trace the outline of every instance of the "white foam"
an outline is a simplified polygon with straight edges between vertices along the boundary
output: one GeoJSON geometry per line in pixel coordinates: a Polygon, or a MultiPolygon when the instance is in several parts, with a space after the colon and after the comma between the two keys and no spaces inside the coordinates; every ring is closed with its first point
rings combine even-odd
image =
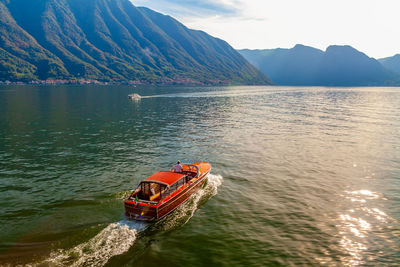
{"type": "Polygon", "coordinates": [[[144,223],[127,221],[126,219],[119,222],[110,224],[94,237],[88,241],[73,248],[68,250],[60,250],[51,254],[50,258],[45,261],[44,263],[57,266],[104,266],[111,257],[125,253],[134,243],[137,237],[137,233],[145,229],[147,225],[144,223]]]}
{"type": "Polygon", "coordinates": [[[164,220],[160,221],[161,229],[165,231],[173,229],[180,227],[188,222],[192,218],[199,206],[202,202],[207,200],[218,193],[218,188],[223,182],[223,178],[221,175],[217,175],[209,174],[207,184],[190,197],[185,203],[176,209],[173,213],[164,220]]]}
{"type": "Polygon", "coordinates": [[[125,191],[116,193],[112,195],[111,196],[117,199],[119,199],[123,200],[127,198],[131,195],[133,191],[131,190],[127,191],[125,191]]]}
{"type": "MultiPolygon", "coordinates": [[[[139,232],[144,231],[150,224],[134,221],[122,220],[115,223],[111,223],[94,237],[88,241],[68,250],[59,250],[51,254],[50,258],[37,265],[41,266],[43,264],[53,266],[102,266],[106,264],[111,257],[125,253],[132,247],[137,238],[139,232]]],[[[200,203],[207,200],[218,193],[218,187],[223,183],[223,176],[210,174],[209,173],[207,185],[200,189],[187,201],[165,219],[156,224],[155,227],[160,229],[166,231],[179,227],[185,224],[192,218],[200,203]]]]}
{"type": "Polygon", "coordinates": [[[212,190],[213,190],[214,194],[212,195],[216,195],[218,192],[218,190],[217,190],[220,185],[222,185],[223,181],[223,177],[221,175],[217,175],[209,174],[208,179],[208,185],[210,185],[212,190]]]}

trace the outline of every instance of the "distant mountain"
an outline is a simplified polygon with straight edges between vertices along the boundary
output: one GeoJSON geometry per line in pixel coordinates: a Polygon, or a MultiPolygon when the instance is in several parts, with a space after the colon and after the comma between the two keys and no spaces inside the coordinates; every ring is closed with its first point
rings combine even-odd
{"type": "Polygon", "coordinates": [[[301,45],[296,45],[294,48],[288,49],[248,50],[238,50],[242,55],[262,71],[277,84],[284,85],[309,85],[342,86],[359,86],[392,84],[395,75],[386,69],[376,60],[349,46],[329,46],[325,52],[314,48],[301,45]]]}
{"type": "Polygon", "coordinates": [[[33,79],[64,79],[83,78],[110,81],[144,80],[151,82],[167,79],[188,79],[205,83],[217,83],[224,82],[244,84],[270,84],[268,78],[249,63],[225,41],[215,38],[203,32],[189,29],[174,19],[146,8],[137,8],[128,0],[0,0],[0,80],[16,80],[27,81],[33,79]]]}
{"type": "Polygon", "coordinates": [[[268,73],[269,77],[277,84],[287,85],[310,84],[311,81],[314,81],[314,76],[324,52],[314,48],[301,45],[297,45],[291,49],[285,49],[277,48],[279,49],[256,50],[239,50],[240,53],[251,63],[265,73],[268,73]]]}
{"type": "Polygon", "coordinates": [[[400,54],[397,54],[396,56],[378,59],[379,62],[386,68],[391,71],[395,73],[400,74],[400,54]]]}

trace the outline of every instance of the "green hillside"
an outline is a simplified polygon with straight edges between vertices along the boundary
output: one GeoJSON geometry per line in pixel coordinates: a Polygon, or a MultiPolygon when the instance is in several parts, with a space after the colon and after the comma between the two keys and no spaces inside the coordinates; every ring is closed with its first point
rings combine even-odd
{"type": "Polygon", "coordinates": [[[270,84],[268,78],[250,64],[228,44],[203,32],[190,30],[173,18],[158,13],[146,8],[137,8],[128,0],[0,0],[0,80],[27,81],[32,80],[85,78],[103,81],[138,81],[155,82],[165,79],[187,79],[207,84],[229,83],[240,84],[270,84]]]}

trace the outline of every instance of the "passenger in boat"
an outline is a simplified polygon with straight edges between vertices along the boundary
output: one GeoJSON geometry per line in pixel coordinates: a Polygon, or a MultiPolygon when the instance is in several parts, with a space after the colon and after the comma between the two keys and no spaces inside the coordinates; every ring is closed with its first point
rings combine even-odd
{"type": "Polygon", "coordinates": [[[173,171],[178,173],[182,172],[183,167],[182,166],[180,160],[178,160],[176,164],[173,168],[173,171]]]}
{"type": "Polygon", "coordinates": [[[154,196],[156,194],[154,188],[150,188],[151,196],[154,196]]]}

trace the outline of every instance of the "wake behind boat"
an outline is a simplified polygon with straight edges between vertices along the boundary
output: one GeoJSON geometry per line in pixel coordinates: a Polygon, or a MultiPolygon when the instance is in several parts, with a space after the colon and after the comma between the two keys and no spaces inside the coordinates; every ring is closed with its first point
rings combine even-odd
{"type": "Polygon", "coordinates": [[[211,169],[211,165],[206,162],[199,162],[191,164],[182,164],[182,168],[181,172],[165,171],[158,172],[140,182],[137,188],[130,197],[124,201],[125,209],[125,216],[129,219],[145,221],[158,221],[174,210],[186,201],[189,197],[200,189],[204,184],[211,169]]]}

